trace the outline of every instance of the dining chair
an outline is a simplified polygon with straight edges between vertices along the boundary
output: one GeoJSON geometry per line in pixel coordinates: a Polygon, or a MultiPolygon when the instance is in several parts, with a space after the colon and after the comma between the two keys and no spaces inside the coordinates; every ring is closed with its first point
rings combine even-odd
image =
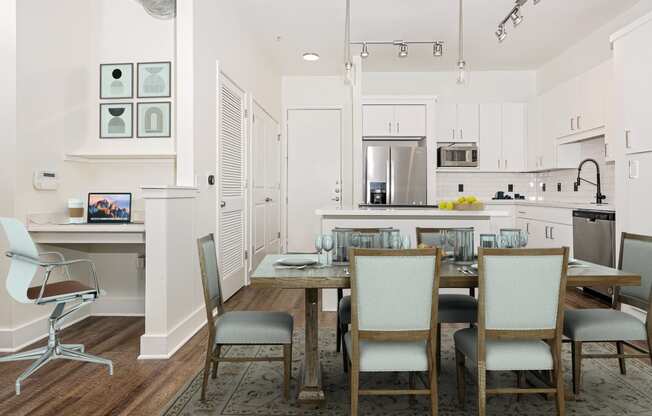
{"type": "Polygon", "coordinates": [[[208,324],[208,343],[202,385],[201,400],[205,402],[208,377],[212,364],[212,378],[216,379],[218,372],[218,366],[220,362],[259,362],[263,361],[272,362],[279,361],[284,363],[284,398],[288,401],[291,375],[292,349],[293,319],[290,314],[283,312],[241,311],[224,312],[215,243],[213,233],[197,240],[200,266],[208,324]],[[223,347],[230,346],[252,346],[250,345],[283,346],[283,356],[230,357],[220,356],[223,347]]]}
{"type": "MultiPolygon", "coordinates": [[[[475,288],[470,288],[469,295],[459,294],[439,294],[439,308],[437,330],[438,343],[437,356],[437,362],[438,368],[440,368],[441,358],[441,324],[467,323],[471,326],[477,322],[477,300],[475,296],[475,288]]],[[[446,236],[447,228],[424,228],[416,227],[417,245],[426,245],[432,247],[438,247],[444,249],[446,242],[446,236]]]]}
{"type": "Polygon", "coordinates": [[[62,254],[57,252],[39,252],[24,224],[14,218],[0,218],[0,222],[6,234],[9,245],[7,256],[12,260],[6,282],[7,293],[16,301],[25,304],[33,304],[53,308],[48,320],[48,341],[46,346],[1,357],[0,362],[8,362],[22,360],[35,360],[15,381],[15,391],[18,396],[21,391],[21,383],[50,361],[57,359],[63,359],[94,363],[107,366],[111,376],[113,372],[113,364],[111,360],[85,353],[85,345],[60,343],[59,333],[61,321],[72,313],[98,299],[102,294],[93,262],[87,259],[66,260],[62,254]],[[87,265],[89,271],[90,285],[71,279],[70,267],[74,265],[87,265]],[[30,286],[33,279],[39,270],[45,271],[41,285],[30,286]],[[62,269],[64,280],[51,283],[52,272],[62,269]],[[45,257],[57,258],[48,262],[45,257]],[[72,305],[66,310],[66,304],[72,305]]]}
{"type": "Polygon", "coordinates": [[[463,407],[465,399],[465,362],[467,358],[477,365],[478,415],[486,415],[486,395],[511,394],[555,394],[557,414],[564,415],[564,390],[561,348],[565,292],[568,260],[568,248],[538,249],[480,249],[479,255],[479,303],[477,327],[460,330],[454,334],[457,370],[458,399],[463,407]],[[539,371],[546,375],[552,372],[550,386],[533,388],[522,388],[519,377],[517,388],[487,388],[487,371],[515,371],[520,374],[525,371],[539,371]]]}
{"type": "Polygon", "coordinates": [[[434,360],[437,340],[436,331],[441,252],[436,249],[388,250],[350,249],[352,323],[351,330],[345,336],[345,348],[350,361],[351,415],[357,416],[359,395],[429,395],[431,402],[431,415],[437,415],[438,407],[437,369],[434,360]],[[370,372],[408,372],[410,379],[409,389],[360,389],[360,374],[370,372]],[[426,388],[418,389],[413,386],[414,373],[429,372],[426,388]]]}
{"type": "Polygon", "coordinates": [[[619,261],[619,269],[624,271],[641,275],[641,286],[615,288],[612,309],[587,309],[566,311],[563,334],[571,340],[573,387],[574,395],[580,395],[583,359],[619,359],[621,374],[626,375],[626,358],[652,358],[652,321],[649,316],[652,311],[651,293],[652,282],[652,237],[626,233],[622,233],[619,261]],[[615,342],[617,350],[617,354],[583,354],[582,350],[585,343],[604,343],[615,342]],[[621,310],[624,303],[647,311],[646,321],[644,322],[621,310]],[[649,350],[642,348],[630,341],[645,341],[649,350]],[[632,348],[639,354],[625,354],[624,346],[632,348]]]}

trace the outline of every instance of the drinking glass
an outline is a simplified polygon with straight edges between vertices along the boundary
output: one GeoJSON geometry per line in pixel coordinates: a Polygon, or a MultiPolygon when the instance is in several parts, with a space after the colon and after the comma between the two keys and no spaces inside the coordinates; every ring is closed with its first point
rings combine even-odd
{"type": "Polygon", "coordinates": [[[524,247],[527,243],[524,239],[523,236],[524,233],[519,229],[500,229],[500,239],[501,247],[511,249],[516,248],[520,248],[524,247]]]}
{"type": "Polygon", "coordinates": [[[330,265],[330,258],[329,254],[330,252],[333,248],[334,244],[333,237],[330,235],[324,235],[323,238],[323,248],[325,252],[326,250],[326,265],[330,265]]]}
{"type": "Polygon", "coordinates": [[[480,247],[485,248],[496,248],[498,247],[497,236],[494,234],[481,234],[480,237],[480,247]]]}
{"type": "Polygon", "coordinates": [[[396,234],[392,234],[390,244],[391,249],[397,250],[401,248],[402,241],[401,237],[399,233],[394,233],[396,234]]]}
{"type": "Polygon", "coordinates": [[[401,241],[401,248],[405,250],[411,248],[411,240],[409,235],[404,235],[401,241]]]}
{"type": "Polygon", "coordinates": [[[318,257],[318,261],[321,262],[321,256],[323,248],[323,236],[320,234],[316,236],[315,241],[315,248],[317,252],[318,257]]]}

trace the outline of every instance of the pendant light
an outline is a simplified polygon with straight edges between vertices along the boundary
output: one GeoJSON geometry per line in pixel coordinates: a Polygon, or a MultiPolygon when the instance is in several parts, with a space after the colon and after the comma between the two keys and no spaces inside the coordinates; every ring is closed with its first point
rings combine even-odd
{"type": "Polygon", "coordinates": [[[468,68],[464,59],[463,38],[463,0],[459,0],[459,56],[457,64],[458,73],[457,76],[457,85],[466,85],[468,82],[468,68]]]}

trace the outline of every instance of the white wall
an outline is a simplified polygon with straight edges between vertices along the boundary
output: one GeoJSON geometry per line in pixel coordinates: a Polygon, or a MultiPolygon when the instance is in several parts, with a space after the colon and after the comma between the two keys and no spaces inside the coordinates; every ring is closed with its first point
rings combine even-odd
{"type": "Polygon", "coordinates": [[[525,102],[535,94],[536,86],[536,75],[534,71],[480,71],[470,73],[468,85],[462,86],[456,85],[456,72],[363,72],[362,91],[363,96],[372,95],[434,95],[445,101],[454,102],[525,102]]]}
{"type": "Polygon", "coordinates": [[[585,38],[574,44],[561,54],[538,69],[537,74],[537,89],[538,93],[546,92],[559,84],[584,72],[611,58],[612,54],[609,36],[626,25],[652,10],[652,0],[641,0],[628,10],[593,32],[585,38]]]}

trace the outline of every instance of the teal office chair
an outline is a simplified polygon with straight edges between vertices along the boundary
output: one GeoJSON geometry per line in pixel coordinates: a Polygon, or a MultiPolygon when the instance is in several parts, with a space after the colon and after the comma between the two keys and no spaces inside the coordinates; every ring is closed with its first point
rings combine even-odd
{"type": "Polygon", "coordinates": [[[16,394],[20,394],[22,382],[50,361],[59,358],[100,364],[108,366],[110,375],[114,374],[112,361],[85,353],[83,344],[61,344],[58,335],[58,329],[62,320],[75,311],[99,298],[101,291],[93,263],[89,259],[67,260],[59,253],[39,253],[25,226],[20,222],[11,218],[0,218],[0,222],[6,233],[10,250],[6,255],[11,258],[11,264],[6,284],[7,291],[13,299],[21,303],[48,306],[55,305],[54,309],[49,318],[47,346],[6,356],[0,357],[0,362],[6,362],[22,360],[35,360],[17,379],[15,384],[16,394]],[[70,279],[69,265],[88,264],[94,287],[88,286],[78,281],[70,279]],[[50,278],[53,270],[63,269],[67,280],[50,283],[50,278]],[[30,286],[32,280],[40,269],[44,269],[43,282],[37,286],[30,286]],[[57,261],[47,261],[43,259],[47,257],[57,256],[57,261]],[[66,310],[66,303],[74,304],[66,310]]]}

